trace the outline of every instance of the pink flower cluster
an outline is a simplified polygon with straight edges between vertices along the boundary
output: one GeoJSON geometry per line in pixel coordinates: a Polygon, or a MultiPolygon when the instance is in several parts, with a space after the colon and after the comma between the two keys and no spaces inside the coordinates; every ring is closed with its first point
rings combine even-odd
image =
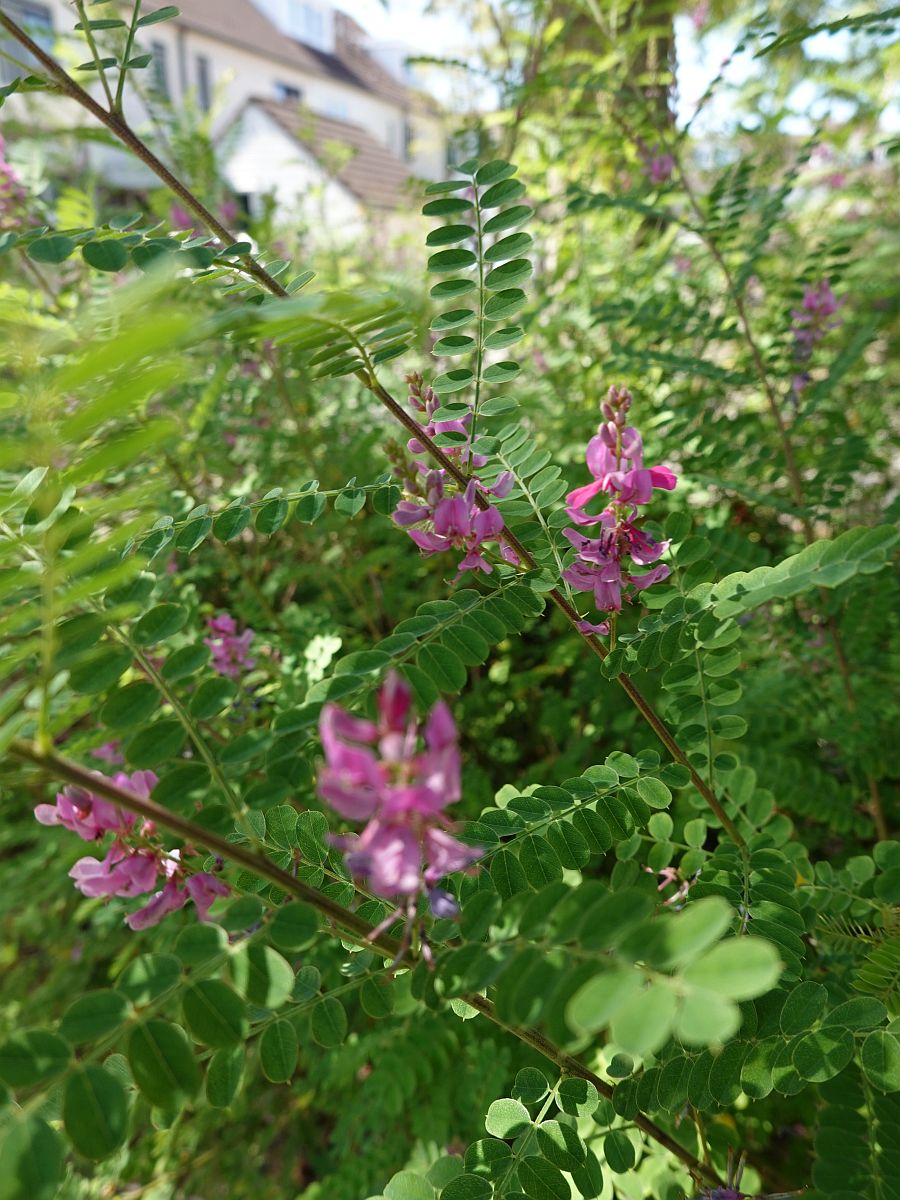
{"type": "MultiPolygon", "coordinates": [[[[137,827],[137,818],[103,797],[71,785],[57,795],[55,804],[40,804],[34,810],[36,819],[45,826],[60,825],[87,841],[98,841],[111,832],[114,836],[112,844],[102,861],[90,856],[81,858],[69,872],[81,894],[92,898],[118,896],[128,898],[152,892],[161,878],[165,882],[144,906],[126,917],[126,923],[134,930],[141,930],[157,924],[166,915],[183,907],[190,899],[195,903],[200,921],[208,921],[210,907],[216,897],[229,894],[229,888],[212,874],[201,872],[187,876],[178,850],[167,851],[157,843],[155,825],[146,819],[137,827]]],[[[111,782],[146,800],[158,780],[152,771],[137,771],[132,775],[117,773],[111,782]]]]}
{"type": "MultiPolygon", "coordinates": [[[[827,279],[814,286],[806,285],[801,308],[792,310],[792,329],[794,340],[794,359],[803,364],[809,360],[816,345],[832,330],[844,323],[835,314],[844,302],[836,298],[827,279]]],[[[801,371],[793,378],[793,393],[798,396],[810,380],[809,372],[801,371]]]]}
{"type": "Polygon", "coordinates": [[[212,653],[212,666],[215,671],[230,678],[238,678],[243,671],[248,671],[255,666],[256,660],[249,657],[249,648],[254,636],[254,631],[248,628],[242,634],[237,635],[237,625],[233,617],[225,612],[216,617],[207,618],[207,625],[213,636],[205,638],[204,642],[212,653]]]}
{"type": "Polygon", "coordinates": [[[669,153],[658,153],[658,147],[654,147],[653,151],[644,156],[644,172],[646,177],[652,184],[659,185],[667,182],[672,176],[675,166],[675,158],[669,153]]]}
{"type": "Polygon", "coordinates": [[[11,215],[15,210],[26,198],[26,192],[14,167],[6,160],[6,148],[4,139],[0,135],[0,218],[11,215]]]}
{"type": "Polygon", "coordinates": [[[318,779],[319,794],[336,812],[350,821],[367,821],[361,836],[337,841],[347,852],[347,865],[355,875],[366,877],[373,891],[380,896],[413,898],[424,892],[438,915],[448,915],[456,910],[450,895],[434,887],[444,876],[466,868],[480,856],[480,851],[462,844],[447,831],[452,828],[444,810],[460,798],[460,760],[455,723],[445,702],[436,703],[422,729],[413,711],[410,688],[392,671],[377,694],[377,722],[355,717],[333,703],[323,707],[319,729],[326,760],[318,779]]]}
{"type": "MultiPolygon", "coordinates": [[[[415,462],[413,472],[402,473],[407,498],[400,501],[391,519],[407,531],[426,556],[454,548],[463,550],[464,556],[458,567],[457,578],[469,570],[492,571],[491,565],[480,551],[484,542],[499,540],[504,526],[502,515],[492,504],[482,508],[477,502],[478,481],[473,477],[463,494],[446,494],[446,472],[441,469],[430,469],[425,463],[415,462]]],[[[433,418],[440,404],[432,389],[424,385],[421,374],[407,376],[412,406],[428,418],[422,430],[431,437],[448,431],[466,435],[472,420],[471,411],[459,419],[435,422],[433,418]]],[[[485,465],[487,458],[472,451],[471,443],[467,442],[445,448],[445,454],[477,469],[485,465]]],[[[511,472],[503,472],[491,488],[480,488],[481,492],[502,498],[509,494],[514,482],[511,472]]],[[[407,442],[407,449],[417,456],[425,453],[425,447],[416,437],[407,442]]],[[[516,564],[517,558],[501,540],[499,549],[505,560],[516,564]]]]}
{"type": "MultiPolygon", "coordinates": [[[[616,613],[622,609],[623,591],[629,585],[636,593],[669,576],[669,569],[663,563],[640,575],[629,571],[628,560],[644,567],[658,561],[669,545],[655,540],[634,524],[638,506],[649,504],[654,488],[673,490],[677,479],[668,466],[644,467],[642,439],[636,428],[625,424],[632,399],[627,389],[611,387],[601,410],[605,419],[587,446],[586,461],[595,481],[567,494],[567,514],[578,526],[600,525],[600,536],[591,539],[572,527],[562,531],[577,552],[576,560],[563,572],[563,577],[575,590],[592,592],[599,611],[616,613]],[[590,513],[587,506],[600,494],[614,497],[598,514],[590,513]]],[[[609,633],[608,621],[598,624],[582,621],[582,632],[609,633]]]]}
{"type": "Polygon", "coordinates": [[[808,358],[816,344],[822,340],[830,330],[839,327],[842,323],[840,318],[833,319],[844,301],[836,298],[827,280],[822,280],[818,285],[805,287],[802,308],[792,310],[795,357],[802,361],[808,358]]]}

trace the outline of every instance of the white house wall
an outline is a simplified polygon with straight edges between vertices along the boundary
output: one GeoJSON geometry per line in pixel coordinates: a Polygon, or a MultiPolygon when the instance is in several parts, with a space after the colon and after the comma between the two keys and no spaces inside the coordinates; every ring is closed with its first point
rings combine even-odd
{"type": "Polygon", "coordinates": [[[336,181],[328,179],[317,160],[283,131],[268,115],[255,106],[250,106],[242,116],[231,140],[231,149],[224,166],[224,174],[230,186],[237,194],[258,197],[271,192],[284,216],[295,213],[309,226],[313,240],[340,242],[356,237],[365,226],[365,215],[362,207],[349,191],[336,181]]]}

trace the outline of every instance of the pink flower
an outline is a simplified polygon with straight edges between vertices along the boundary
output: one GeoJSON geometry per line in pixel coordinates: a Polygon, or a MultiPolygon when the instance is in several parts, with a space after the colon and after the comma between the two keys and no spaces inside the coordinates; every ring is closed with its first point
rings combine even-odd
{"type": "Polygon", "coordinates": [[[379,895],[412,897],[425,891],[445,875],[467,868],[481,853],[457,841],[449,831],[444,809],[461,797],[460,762],[455,724],[447,704],[437,702],[422,729],[413,709],[410,689],[398,675],[391,671],[380,690],[377,703],[377,722],[354,717],[333,703],[323,707],[319,728],[327,762],[319,773],[318,792],[342,817],[368,823],[360,836],[337,841],[347,852],[347,864],[353,873],[367,877],[371,889],[379,895]]]}
{"type": "Polygon", "coordinates": [[[816,286],[805,286],[802,308],[792,310],[794,343],[794,358],[801,363],[809,359],[815,346],[826,336],[829,331],[840,326],[844,322],[835,315],[844,302],[836,298],[827,280],[823,280],[816,286]]]}
{"type": "Polygon", "coordinates": [[[242,672],[252,669],[257,661],[249,656],[250,644],[255,636],[253,630],[248,628],[240,635],[236,634],[237,625],[231,614],[224,613],[207,619],[207,625],[213,635],[203,640],[212,653],[212,668],[221,675],[232,678],[238,678],[242,672]]]}
{"type": "MultiPolygon", "coordinates": [[[[35,810],[35,817],[44,825],[61,824],[85,840],[96,840],[111,832],[115,835],[104,858],[85,856],[76,862],[69,873],[79,891],[88,898],[133,897],[152,892],[161,878],[165,881],[162,890],[156,893],[144,907],[126,917],[126,921],[135,931],[156,924],[167,913],[182,907],[190,898],[194,901],[200,921],[208,920],[209,908],[216,896],[229,894],[228,886],[213,876],[203,872],[186,878],[180,850],[168,850],[158,842],[154,822],[144,819],[136,829],[136,818],[105,799],[80,788],[67,788],[57,796],[55,805],[39,805],[35,810]],[[136,832],[140,834],[140,844],[134,844],[136,832]]],[[[151,771],[139,771],[130,776],[119,772],[113,779],[115,785],[147,799],[158,779],[151,771]]]]}
{"type": "MultiPolygon", "coordinates": [[[[396,524],[407,527],[409,535],[427,556],[454,548],[464,550],[464,555],[458,567],[457,578],[467,570],[480,570],[486,573],[492,573],[492,567],[479,551],[484,542],[498,539],[504,527],[503,519],[498,509],[491,505],[483,510],[476,502],[476,482],[471,480],[463,495],[443,496],[443,481],[438,472],[430,472],[428,488],[423,505],[401,500],[393,518],[396,524]],[[433,527],[429,530],[410,527],[427,521],[433,527]]],[[[506,481],[501,478],[497,482],[502,487],[506,487],[506,481]]]]}
{"type": "MultiPolygon", "coordinates": [[[[88,842],[96,840],[108,832],[127,835],[135,821],[135,817],[104,798],[77,787],[69,786],[57,795],[55,805],[42,804],[35,807],[34,814],[39,823],[46,825],[61,825],[88,842]]],[[[119,771],[111,781],[117,786],[133,791],[146,800],[159,779],[152,771],[138,771],[130,776],[119,771]]]]}
{"type": "Polygon", "coordinates": [[[667,182],[671,177],[675,167],[675,158],[669,153],[658,153],[655,146],[653,151],[645,157],[645,173],[650,182],[657,185],[667,182]]]}
{"type": "Polygon", "coordinates": [[[93,757],[107,762],[113,765],[119,765],[124,763],[124,758],[120,751],[120,741],[116,739],[104,743],[91,752],[93,757]]]}
{"type": "MultiPolygon", "coordinates": [[[[668,542],[659,542],[634,524],[638,505],[649,503],[654,488],[670,490],[676,486],[676,477],[668,467],[644,467],[641,435],[624,421],[632,401],[627,389],[610,388],[602,409],[605,420],[588,446],[585,459],[595,481],[568,493],[567,513],[576,524],[600,526],[599,536],[591,539],[573,527],[562,531],[576,551],[576,558],[562,573],[563,578],[574,590],[592,593],[598,611],[613,613],[620,611],[624,600],[669,576],[669,568],[661,563],[648,572],[633,573],[628,561],[645,567],[658,561],[668,547],[668,542]],[[597,514],[587,512],[586,506],[601,493],[614,497],[609,505],[597,514]]],[[[578,625],[583,633],[597,634],[609,632],[609,621],[594,624],[583,619],[578,625]]]]}

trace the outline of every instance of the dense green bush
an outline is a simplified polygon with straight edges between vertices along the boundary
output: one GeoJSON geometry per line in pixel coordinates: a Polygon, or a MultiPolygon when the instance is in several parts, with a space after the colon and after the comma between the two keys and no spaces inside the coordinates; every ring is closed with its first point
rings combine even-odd
{"type": "MultiPolygon", "coordinates": [[[[348,252],[302,266],[266,255],[267,226],[232,234],[147,143],[135,148],[208,231],[178,234],[162,221],[168,194],[133,215],[75,189],[27,192],[11,142],[0,165],[0,317],[3,327],[0,505],[3,994],[0,1006],[0,1199],[126,1195],[414,1200],[550,1200],[779,1194],[887,1200],[898,1193],[900,1058],[900,870],[894,756],[897,586],[887,569],[897,533],[890,475],[894,256],[882,231],[895,184],[874,101],[859,104],[836,149],[847,186],[822,186],[819,135],[789,139],[748,82],[738,100],[760,119],[723,140],[714,164],[668,118],[664,28],[582,12],[561,23],[537,5],[530,58],[514,37],[496,74],[505,118],[470,130],[484,152],[423,191],[427,248],[410,276],[410,242],[368,266],[348,252]],[[611,533],[600,549],[578,542],[607,498],[611,533]],[[106,866],[86,866],[78,834],[111,850],[106,866]],[[429,740],[424,750],[407,725],[406,687],[429,740]],[[382,807],[391,788],[416,793],[398,817],[382,807]],[[343,840],[367,820],[368,859],[343,840]],[[571,495],[595,477],[603,503],[571,495]],[[644,474],[627,424],[643,433],[644,474]]],[[[740,48],[773,65],[772,97],[787,95],[822,13],[784,23],[753,22],[740,48]]],[[[832,23],[858,41],[847,61],[871,84],[889,16],[832,23]]],[[[85,103],[79,79],[40,54],[36,73],[4,90],[56,90],[85,103]]],[[[115,96],[124,34],[97,17],[115,96]]],[[[107,133],[136,145],[114,108],[98,112],[107,133]]],[[[808,68],[827,96],[845,86],[808,68]]]]}

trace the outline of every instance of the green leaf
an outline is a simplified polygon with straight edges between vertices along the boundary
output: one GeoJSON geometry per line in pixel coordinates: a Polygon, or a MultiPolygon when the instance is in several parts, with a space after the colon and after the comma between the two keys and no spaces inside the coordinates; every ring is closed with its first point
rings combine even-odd
{"type": "Polygon", "coordinates": [[[530,276],[533,269],[530,261],[519,257],[489,271],[484,280],[484,285],[488,290],[495,291],[510,289],[530,276]]]}
{"type": "Polygon", "coordinates": [[[62,1181],[65,1153],[63,1142],[57,1133],[39,1117],[11,1114],[0,1129],[0,1200],[53,1200],[62,1181]]]}
{"type": "Polygon", "coordinates": [[[293,900],[277,909],[269,927],[269,935],[274,944],[283,950],[291,951],[305,949],[315,941],[318,935],[319,921],[316,911],[308,905],[293,900]]]}
{"type": "Polygon", "coordinates": [[[740,1028],[741,1016],[740,1010],[734,1002],[725,997],[713,992],[696,989],[689,992],[681,998],[675,1021],[675,1033],[685,1045],[704,1046],[727,1041],[740,1028]]]}
{"type": "Polygon", "coordinates": [[[224,958],[228,949],[228,941],[226,933],[220,926],[211,924],[196,924],[186,926],[179,934],[175,943],[175,949],[182,962],[189,967],[198,966],[220,957],[224,958]]]}
{"type": "Polygon", "coordinates": [[[465,1173],[451,1180],[443,1189],[440,1194],[440,1200],[490,1200],[493,1195],[493,1188],[490,1182],[482,1176],[465,1173]]]}
{"type": "Polygon", "coordinates": [[[136,28],[141,28],[177,17],[179,14],[179,9],[173,5],[167,5],[141,16],[136,23],[136,28]]]}
{"type": "Polygon", "coordinates": [[[634,1001],[642,985],[641,975],[631,967],[614,967],[597,975],[576,991],[565,1011],[565,1016],[573,1030],[580,1034],[595,1033],[609,1025],[614,1015],[634,1001]]]}
{"type": "Polygon", "coordinates": [[[152,608],[137,621],[132,629],[133,640],[142,646],[150,646],[173,635],[185,626],[188,616],[187,610],[181,606],[173,603],[163,603],[152,608]]]}
{"type": "Polygon", "coordinates": [[[571,1126],[551,1120],[542,1123],[537,1129],[537,1142],[544,1157],[555,1166],[564,1171],[573,1171],[585,1162],[585,1148],[577,1133],[571,1126]]]}
{"type": "Polygon", "coordinates": [[[441,273],[457,271],[474,265],[477,261],[476,254],[471,250],[461,247],[440,251],[430,256],[427,262],[427,270],[434,273],[441,273]]]}
{"type": "Polygon", "coordinates": [[[56,234],[37,239],[26,247],[26,252],[29,258],[36,262],[52,264],[59,264],[66,260],[76,249],[76,243],[69,237],[60,234],[56,234]]]}
{"type": "Polygon", "coordinates": [[[121,241],[110,239],[102,239],[88,242],[82,246],[82,255],[86,263],[98,270],[106,272],[118,272],[124,269],[129,260],[128,251],[121,241]]]}
{"type": "Polygon", "coordinates": [[[811,1029],[822,1016],[828,1003],[828,991],[823,985],[810,981],[804,981],[797,985],[788,995],[781,1013],[780,1022],[781,1031],[788,1036],[803,1033],[811,1029]]]}
{"type": "Polygon", "coordinates": [[[531,1067],[518,1070],[512,1091],[514,1097],[525,1104],[537,1104],[544,1098],[549,1090],[549,1084],[546,1078],[540,1070],[531,1067]]]}
{"type": "Polygon", "coordinates": [[[503,899],[509,899],[516,894],[528,890],[528,880],[526,874],[515,855],[510,851],[504,849],[494,854],[491,859],[490,866],[490,876],[495,888],[503,899]]]}
{"type": "Polygon", "coordinates": [[[205,644],[199,642],[194,644],[181,647],[168,657],[163,664],[161,671],[162,677],[170,682],[185,678],[195,673],[207,664],[211,657],[211,652],[205,644]]]}
{"type": "Polygon", "coordinates": [[[183,1013],[191,1032],[198,1041],[215,1048],[236,1045],[246,1038],[249,1027],[245,1003],[235,991],[219,980],[201,980],[186,990],[183,1001],[183,1013]]]}
{"type": "Polygon", "coordinates": [[[71,1049],[68,1043],[56,1034],[46,1030],[36,1029],[12,1034],[0,1044],[0,1080],[12,1088],[25,1087],[47,1082],[62,1073],[67,1067],[71,1059],[71,1049]]]}
{"type": "Polygon", "coordinates": [[[611,1170],[618,1174],[624,1174],[632,1169],[636,1160],[634,1146],[624,1131],[618,1130],[613,1130],[604,1138],[604,1157],[611,1170]]]}
{"type": "Polygon", "coordinates": [[[206,720],[216,715],[232,704],[237,694],[237,685],[233,679],[216,676],[202,681],[192,696],[188,706],[191,715],[200,720],[206,720]]]}
{"type": "Polygon", "coordinates": [[[219,540],[226,542],[237,537],[250,525],[252,517],[252,511],[247,505],[240,501],[226,509],[213,520],[213,532],[219,540]]]}
{"type": "Polygon", "coordinates": [[[652,808],[661,810],[667,808],[671,802],[672,797],[670,789],[660,780],[654,777],[644,777],[637,780],[636,788],[642,800],[652,808]]]}
{"type": "Polygon", "coordinates": [[[870,1083],[880,1091],[886,1093],[900,1091],[900,1040],[896,1033],[886,1030],[875,1030],[867,1035],[862,1046],[860,1060],[863,1072],[870,1083]]]}
{"type": "Polygon", "coordinates": [[[570,1200],[571,1194],[569,1185],[558,1169],[542,1158],[530,1156],[521,1160],[518,1169],[519,1184],[524,1193],[532,1200],[570,1200]]]}
{"type": "Polygon", "coordinates": [[[477,185],[481,187],[486,187],[508,178],[517,172],[517,166],[505,160],[497,159],[485,163],[476,170],[474,178],[477,185]]]}
{"type": "Polygon", "coordinates": [[[255,521],[256,530],[266,536],[270,536],[279,530],[284,525],[289,513],[289,506],[287,500],[279,496],[268,499],[259,509],[255,521]]]}
{"type": "Polygon", "coordinates": [[[348,487],[335,497],[334,506],[335,512],[352,519],[365,505],[366,499],[366,493],[363,489],[348,487]]]}
{"type": "Polygon", "coordinates": [[[520,198],[525,192],[525,186],[520,180],[508,178],[487,189],[481,196],[479,202],[482,209],[496,208],[509,202],[520,198]]]}
{"type": "Polygon", "coordinates": [[[719,940],[728,929],[733,919],[733,911],[723,898],[716,896],[709,896],[690,903],[682,913],[675,915],[664,927],[664,939],[662,952],[658,964],[667,968],[680,967],[693,960],[711,945],[719,940]]]}
{"type": "Polygon", "coordinates": [[[431,385],[434,392],[440,396],[462,390],[474,381],[474,372],[468,368],[458,368],[437,376],[433,380],[431,385]]]}
{"type": "Polygon", "coordinates": [[[319,1001],[312,1010],[311,1023],[312,1038],[319,1044],[327,1049],[341,1044],[347,1035],[348,1023],[346,1013],[342,1004],[336,997],[326,996],[319,1001]]]}
{"type": "Polygon", "coordinates": [[[275,950],[258,942],[252,942],[240,948],[231,960],[230,971],[235,985],[251,1004],[274,1010],[287,1002],[291,995],[294,983],[294,973],[289,963],[275,950]]]}
{"type": "Polygon", "coordinates": [[[614,1041],[623,1049],[635,1055],[644,1056],[660,1048],[669,1037],[676,1013],[676,997],[671,988],[663,984],[651,984],[632,997],[627,1006],[621,1007],[614,1014],[611,1021],[611,1034],[614,1041]]]}
{"type": "Polygon", "coordinates": [[[207,1071],[205,1092],[208,1101],[214,1108],[229,1108],[240,1088],[243,1076],[246,1050],[242,1045],[236,1047],[219,1049],[211,1058],[207,1071]]]}
{"type": "Polygon", "coordinates": [[[750,999],[767,991],[777,982],[782,966],[774,946],[758,937],[739,937],[722,942],[699,961],[691,964],[684,972],[685,981],[694,986],[738,1000],[750,999]]]}
{"type": "Polygon", "coordinates": [[[199,1088],[200,1076],[187,1036],[179,1026],[158,1019],[152,1019],[134,1028],[128,1040],[126,1052],[133,1077],[141,1091],[152,1104],[165,1108],[175,1106],[182,1096],[193,1096],[199,1088]]]}
{"type": "Polygon", "coordinates": [[[599,1097],[596,1087],[588,1080],[570,1077],[562,1080],[557,1090],[557,1104],[562,1111],[570,1115],[591,1114],[596,1110],[599,1101],[599,1097]]]}
{"type": "Polygon", "coordinates": [[[73,1147],[86,1158],[97,1161],[106,1158],[122,1145],[128,1135],[129,1117],[129,1106],[126,1092],[120,1081],[100,1066],[85,1064],[68,1077],[64,1090],[62,1110],[64,1127],[73,1147]]]}
{"type": "Polygon", "coordinates": [[[384,1189],[384,1200],[434,1200],[435,1193],[432,1185],[420,1176],[411,1171],[404,1170],[393,1176],[384,1189]]]}
{"type": "Polygon", "coordinates": [[[533,214],[533,209],[526,205],[517,205],[509,208],[488,219],[484,224],[483,229],[484,233],[494,233],[520,225],[529,219],[533,214]]]}
{"type": "Polygon", "coordinates": [[[485,369],[482,377],[485,383],[497,385],[509,382],[519,374],[520,370],[519,364],[512,360],[495,363],[485,369]]]}
{"type": "Polygon", "coordinates": [[[172,955],[143,954],[132,960],[117,981],[117,989],[135,1005],[145,1005],[172,989],[180,982],[182,969],[179,959],[172,955]]]}
{"type": "Polygon", "coordinates": [[[562,866],[556,853],[547,840],[536,835],[528,835],[520,842],[519,853],[519,862],[531,887],[538,889],[562,876],[562,866]]]}
{"type": "Polygon", "coordinates": [[[262,1036],[259,1047],[260,1063],[263,1073],[271,1082],[286,1082],[290,1080],[296,1068],[299,1051],[299,1043],[296,1031],[290,1022],[282,1019],[267,1027],[262,1036]]]}
{"type": "MultiPolygon", "coordinates": [[[[474,347],[475,343],[474,338],[468,335],[450,335],[438,340],[432,347],[432,354],[438,357],[445,356],[453,356],[466,353],[474,347]]],[[[446,418],[435,418],[441,420],[446,418]]]]}
{"type": "Polygon", "coordinates": [[[793,1049],[792,1062],[799,1075],[804,1079],[818,1083],[824,1082],[840,1073],[853,1057],[856,1044],[850,1031],[831,1027],[808,1033],[799,1040],[793,1049]]]}
{"type": "Polygon", "coordinates": [[[520,255],[532,245],[532,239],[530,235],[524,232],[519,232],[501,239],[486,250],[484,257],[486,262],[499,262],[511,259],[520,255]]]}
{"type": "Polygon", "coordinates": [[[61,1036],[74,1045],[98,1039],[114,1031],[127,1019],[129,1006],[127,998],[121,993],[106,988],[85,993],[66,1010],[59,1028],[61,1036]]]}
{"type": "Polygon", "coordinates": [[[517,1100],[509,1098],[495,1100],[490,1106],[485,1119],[485,1129],[491,1135],[500,1139],[514,1139],[531,1127],[531,1118],[526,1108],[517,1100]]]}
{"type": "Polygon", "coordinates": [[[99,718],[111,730],[119,730],[146,723],[160,703],[160,697],[156,687],[147,682],[140,681],[126,685],[110,694],[100,711],[99,718]]]}
{"type": "Polygon", "coordinates": [[[422,647],[416,659],[417,664],[435,683],[441,692],[457,692],[465,686],[468,676],[465,666],[455,653],[439,643],[431,643],[422,647]]]}
{"type": "Polygon", "coordinates": [[[527,301],[526,293],[519,288],[509,288],[498,292],[486,301],[483,314],[488,321],[497,322],[506,320],[520,310],[527,301]]]}
{"type": "Polygon", "coordinates": [[[302,496],[297,500],[295,508],[295,515],[298,520],[308,524],[313,524],[324,513],[326,506],[326,497],[317,492],[312,492],[302,496]]]}
{"type": "Polygon", "coordinates": [[[468,224],[453,224],[451,225],[443,226],[431,231],[426,238],[426,246],[444,246],[453,244],[467,239],[476,237],[476,230],[468,224]]]}
{"type": "Polygon", "coordinates": [[[175,757],[183,745],[186,735],[184,728],[179,720],[173,717],[156,721],[132,737],[124,748],[124,756],[132,766],[138,768],[150,768],[175,757]]]}

